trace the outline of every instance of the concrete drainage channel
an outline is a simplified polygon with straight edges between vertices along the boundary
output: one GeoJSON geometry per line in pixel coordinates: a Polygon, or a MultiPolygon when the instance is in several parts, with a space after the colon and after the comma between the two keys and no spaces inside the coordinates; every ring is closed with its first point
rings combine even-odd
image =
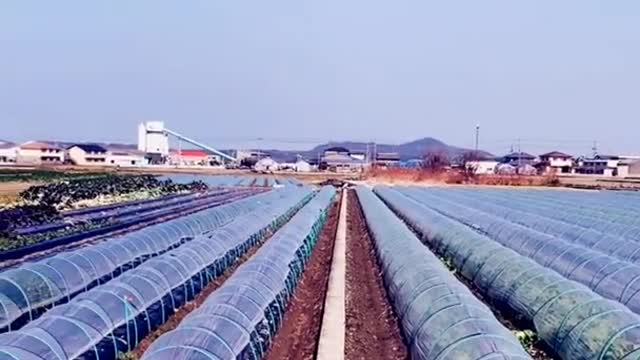
{"type": "Polygon", "coordinates": [[[284,359],[352,360],[365,358],[408,359],[408,354],[392,308],[389,302],[376,260],[374,248],[368,233],[359,202],[353,190],[344,189],[338,202],[333,205],[319,241],[295,293],[284,319],[283,324],[265,358],[269,360],[284,359]]]}
{"type": "Polygon", "coordinates": [[[322,322],[322,327],[317,354],[317,359],[322,360],[340,360],[344,359],[345,349],[345,291],[346,269],[346,248],[348,201],[347,190],[342,192],[342,197],[339,216],[330,275],[327,292],[324,305],[324,314],[322,322]]]}

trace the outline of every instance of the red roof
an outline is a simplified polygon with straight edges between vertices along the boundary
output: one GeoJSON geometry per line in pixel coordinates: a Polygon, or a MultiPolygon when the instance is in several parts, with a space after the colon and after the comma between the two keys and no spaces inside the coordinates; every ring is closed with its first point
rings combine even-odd
{"type": "Polygon", "coordinates": [[[206,152],[201,150],[185,149],[186,150],[182,150],[179,152],[180,156],[185,157],[196,157],[203,158],[209,156],[206,152]]]}

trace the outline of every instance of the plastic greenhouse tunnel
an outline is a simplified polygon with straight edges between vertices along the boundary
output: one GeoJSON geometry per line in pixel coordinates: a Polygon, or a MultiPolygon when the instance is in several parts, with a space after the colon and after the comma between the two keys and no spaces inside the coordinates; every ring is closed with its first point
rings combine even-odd
{"type": "MultiPolygon", "coordinates": [[[[485,234],[505,246],[537,262],[541,265],[554,270],[566,278],[580,282],[602,296],[619,302],[638,314],[640,310],[640,266],[625,260],[625,255],[611,256],[599,247],[593,249],[579,240],[572,242],[549,235],[506,220],[501,217],[474,209],[432,194],[427,191],[415,189],[402,189],[402,193],[419,202],[429,205],[434,209],[485,234]]],[[[619,246],[616,250],[623,252],[628,251],[627,256],[633,256],[633,243],[626,245],[615,242],[619,246]]]]}
{"type": "Polygon", "coordinates": [[[320,192],[268,241],[217,290],[212,293],[200,307],[185,318],[176,329],[161,336],[147,350],[143,356],[144,360],[205,359],[260,359],[264,354],[273,337],[281,325],[286,306],[304,269],[327,215],[327,210],[335,195],[335,189],[325,186],[320,192]]]}
{"type": "Polygon", "coordinates": [[[0,331],[5,332],[17,329],[39,316],[41,312],[52,306],[66,302],[78,294],[84,292],[97,285],[105,283],[152,258],[172,249],[176,248],[189,241],[195,236],[214,229],[230,221],[237,216],[257,209],[265,202],[278,197],[278,194],[262,193],[162,223],[154,225],[113,238],[108,238],[94,245],[63,252],[34,262],[25,263],[17,267],[0,272],[0,331]]]}
{"type": "Polygon", "coordinates": [[[528,321],[543,341],[562,359],[637,359],[640,354],[640,317],[621,304],[604,298],[583,285],[568,279],[556,272],[510,249],[482,234],[470,226],[462,224],[451,217],[431,208],[435,203],[424,204],[388,187],[376,187],[375,191],[384,201],[391,208],[425,239],[433,250],[450,261],[463,277],[474,284],[495,306],[519,315],[524,321],[528,321]]]}
{"type": "Polygon", "coordinates": [[[222,226],[197,236],[179,247],[149,260],[104,284],[78,295],[67,304],[55,307],[19,330],[0,335],[0,359],[113,359],[120,353],[132,350],[146,335],[165,322],[174,311],[193,298],[210,282],[215,279],[251,247],[261,241],[272,231],[283,225],[313,194],[309,188],[292,188],[270,192],[253,199],[250,211],[234,211],[235,215],[230,217],[221,214],[208,220],[200,219],[198,225],[192,224],[200,233],[203,229],[201,225],[225,219],[222,226]]]}
{"type": "Polygon", "coordinates": [[[369,189],[358,187],[357,192],[369,230],[374,242],[378,258],[393,306],[399,319],[413,359],[429,360],[442,359],[531,359],[510,331],[497,320],[490,309],[474,296],[468,288],[457,280],[438,258],[427,249],[411,231],[369,189]]]}

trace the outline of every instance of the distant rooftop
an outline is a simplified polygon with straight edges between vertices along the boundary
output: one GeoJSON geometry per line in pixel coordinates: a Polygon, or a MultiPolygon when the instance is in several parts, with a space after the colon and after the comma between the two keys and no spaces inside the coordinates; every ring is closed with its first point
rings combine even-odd
{"type": "Polygon", "coordinates": [[[541,154],[540,157],[551,158],[551,157],[556,158],[570,158],[574,156],[558,151],[552,151],[552,152],[541,154]]]}
{"type": "Polygon", "coordinates": [[[102,146],[95,144],[75,144],[73,145],[68,147],[68,149],[70,149],[74,147],[77,147],[81,149],[86,152],[93,153],[106,153],[107,149],[102,146]]]}

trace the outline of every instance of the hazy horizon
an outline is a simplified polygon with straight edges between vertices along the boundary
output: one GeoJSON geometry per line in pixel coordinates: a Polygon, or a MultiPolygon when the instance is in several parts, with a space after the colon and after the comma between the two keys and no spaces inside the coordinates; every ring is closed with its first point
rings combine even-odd
{"type": "Polygon", "coordinates": [[[431,136],[453,146],[474,147],[474,125],[481,124],[481,148],[496,154],[506,153],[512,145],[533,153],[556,149],[577,154],[589,153],[595,140],[601,153],[640,154],[640,145],[632,134],[640,132],[640,3],[631,1],[606,2],[591,0],[517,2],[506,0],[440,2],[430,1],[275,2],[172,2],[168,1],[104,2],[61,1],[44,3],[28,0],[8,3],[0,14],[0,78],[4,84],[0,88],[0,138],[19,141],[34,139],[136,143],[136,124],[146,120],[164,120],[168,127],[220,148],[252,147],[306,150],[321,142],[346,140],[401,143],[431,136]]]}

